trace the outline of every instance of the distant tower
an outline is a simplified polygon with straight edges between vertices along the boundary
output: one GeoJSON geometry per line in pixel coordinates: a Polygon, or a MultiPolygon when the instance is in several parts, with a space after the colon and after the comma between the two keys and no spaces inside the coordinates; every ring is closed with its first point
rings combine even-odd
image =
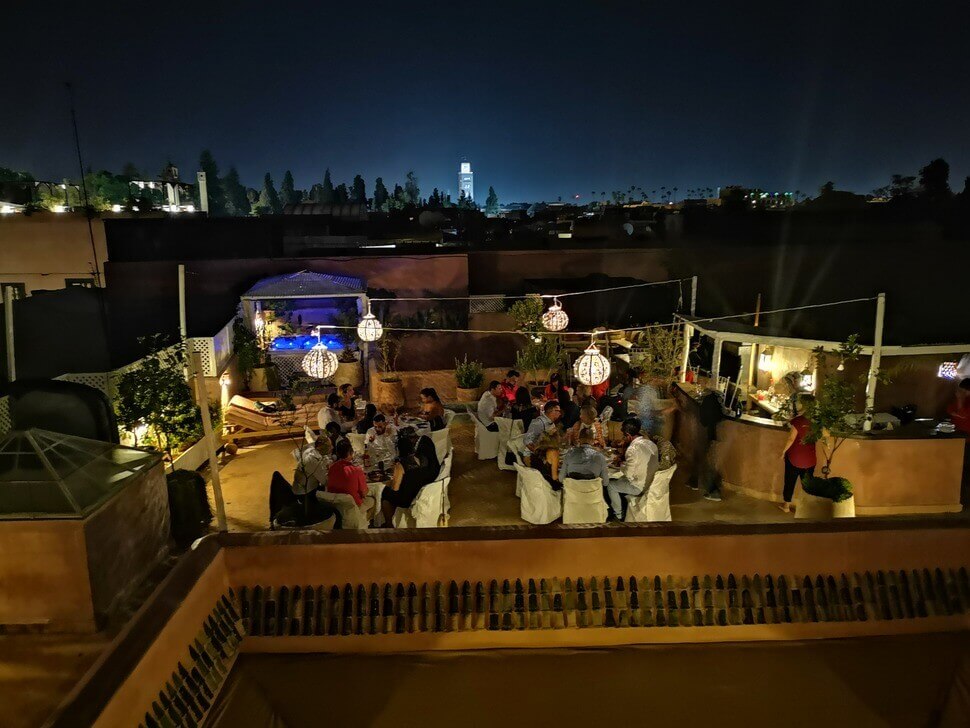
{"type": "Polygon", "coordinates": [[[461,162],[458,178],[459,196],[463,190],[468,200],[474,200],[474,189],[473,174],[470,162],[461,162]]]}

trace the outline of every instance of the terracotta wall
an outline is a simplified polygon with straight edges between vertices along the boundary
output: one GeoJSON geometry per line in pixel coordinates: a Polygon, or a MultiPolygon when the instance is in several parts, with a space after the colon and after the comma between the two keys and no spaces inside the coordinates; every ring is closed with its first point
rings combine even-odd
{"type": "Polygon", "coordinates": [[[92,247],[87,220],[82,214],[38,214],[30,216],[14,215],[0,217],[0,282],[25,282],[27,293],[40,289],[59,289],[65,287],[65,278],[91,278],[94,267],[95,251],[101,271],[108,256],[103,223],[100,219],[92,220],[91,230],[94,236],[94,251],[92,247]]]}
{"type": "Polygon", "coordinates": [[[13,626],[27,625],[55,632],[92,632],[97,630],[86,561],[83,524],[79,520],[39,521],[0,521],[0,625],[13,626]]]}
{"type": "Polygon", "coordinates": [[[129,595],[168,551],[170,530],[169,501],[163,465],[159,461],[151,470],[128,484],[114,497],[84,521],[85,544],[95,613],[100,620],[129,595]]]}
{"type": "MultiPolygon", "coordinates": [[[[431,387],[436,389],[441,399],[447,403],[457,402],[456,387],[453,368],[449,370],[433,370],[403,371],[399,373],[404,385],[406,407],[417,407],[420,403],[419,393],[422,388],[431,387]]],[[[369,400],[374,401],[380,401],[380,396],[378,380],[379,376],[375,365],[372,361],[370,369],[370,380],[369,400]]],[[[508,371],[508,367],[485,368],[485,385],[492,379],[501,380],[508,371]]]]}

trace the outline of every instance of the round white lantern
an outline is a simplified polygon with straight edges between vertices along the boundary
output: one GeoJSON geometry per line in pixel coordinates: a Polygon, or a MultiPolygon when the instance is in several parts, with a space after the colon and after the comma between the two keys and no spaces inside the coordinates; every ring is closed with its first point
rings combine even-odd
{"type": "Polygon", "coordinates": [[[382,324],[369,310],[358,324],[357,329],[358,335],[362,342],[373,342],[378,340],[382,337],[383,329],[382,324]]]}
{"type": "Polygon", "coordinates": [[[333,352],[329,351],[323,341],[318,341],[302,360],[302,368],[309,375],[317,379],[330,379],[335,373],[339,363],[337,357],[333,352]]]}
{"type": "Polygon", "coordinates": [[[561,304],[558,299],[554,299],[553,303],[546,312],[542,315],[541,320],[542,324],[547,330],[556,332],[564,330],[568,325],[569,320],[568,316],[564,311],[561,304]]]}
{"type": "Polygon", "coordinates": [[[601,384],[609,378],[611,370],[611,366],[607,358],[602,355],[595,343],[591,341],[590,345],[575,362],[573,368],[574,375],[581,383],[592,386],[601,384]]]}

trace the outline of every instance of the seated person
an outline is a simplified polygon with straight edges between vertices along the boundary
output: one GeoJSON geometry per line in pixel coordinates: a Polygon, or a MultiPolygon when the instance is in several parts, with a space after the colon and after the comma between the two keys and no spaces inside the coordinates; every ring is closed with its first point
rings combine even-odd
{"type": "Polygon", "coordinates": [[[585,480],[600,478],[602,484],[605,488],[609,481],[609,465],[605,456],[593,447],[593,433],[591,429],[585,428],[578,433],[578,444],[566,452],[563,458],[562,477],[585,480]]]}
{"type": "Polygon", "coordinates": [[[318,423],[321,431],[324,431],[329,423],[333,422],[337,423],[343,433],[351,430],[354,423],[351,421],[345,421],[340,410],[340,396],[336,393],[332,393],[328,396],[326,406],[322,407],[318,414],[318,423]]]}
{"type": "Polygon", "coordinates": [[[592,439],[591,441],[594,446],[606,448],[606,440],[602,423],[599,421],[596,408],[588,405],[581,409],[579,419],[567,432],[567,442],[573,445],[578,444],[580,434],[585,431],[590,431],[592,439]]]}
{"type": "Polygon", "coordinates": [[[573,402],[579,407],[581,407],[591,403],[595,405],[595,400],[592,399],[591,394],[591,390],[589,386],[584,384],[578,384],[575,389],[572,398],[573,402]]]}
{"type": "Polygon", "coordinates": [[[352,462],[354,454],[350,441],[345,438],[340,440],[334,452],[334,461],[328,471],[326,490],[329,493],[342,493],[350,495],[363,514],[366,520],[370,521],[375,509],[375,500],[369,493],[368,485],[364,471],[352,462]]]}
{"type": "Polygon", "coordinates": [[[507,403],[512,403],[515,399],[515,394],[519,387],[518,381],[521,375],[518,371],[513,369],[508,371],[506,376],[502,383],[502,393],[507,403]]]}
{"type": "Polygon", "coordinates": [[[478,418],[489,431],[498,432],[498,424],[494,421],[496,416],[501,416],[504,411],[507,400],[503,396],[502,384],[496,380],[492,380],[483,394],[478,403],[477,414],[478,418]]]}
{"type": "Polygon", "coordinates": [[[597,385],[591,385],[589,395],[594,401],[598,402],[600,398],[604,396],[610,389],[610,381],[609,379],[597,385]]]}
{"type": "Polygon", "coordinates": [[[389,463],[397,457],[397,448],[398,432],[395,426],[387,422],[385,415],[377,414],[374,418],[373,426],[366,433],[365,444],[372,457],[389,463]]]}
{"type": "Polygon", "coordinates": [[[544,399],[548,401],[549,400],[558,399],[559,392],[564,389],[568,389],[562,381],[560,374],[555,372],[550,375],[550,378],[544,390],[544,399]]]}
{"type": "Polygon", "coordinates": [[[385,527],[393,527],[393,516],[397,508],[410,508],[422,487],[433,481],[437,474],[437,458],[433,455],[434,445],[428,437],[418,437],[413,428],[403,428],[398,442],[399,458],[393,468],[391,482],[383,489],[381,507],[385,527]],[[432,461],[428,459],[427,447],[420,444],[422,440],[430,443],[432,461]]]}
{"type": "Polygon", "coordinates": [[[420,391],[421,406],[420,417],[429,422],[431,431],[439,431],[445,429],[445,422],[444,418],[445,410],[438,394],[434,388],[425,388],[420,391]]]}
{"type": "Polygon", "coordinates": [[[342,431],[339,423],[332,421],[327,424],[323,433],[330,442],[331,444],[331,451],[336,451],[337,445],[343,441],[349,441],[342,431]]]}
{"type": "Polygon", "coordinates": [[[541,437],[545,434],[553,434],[557,432],[556,427],[556,422],[560,419],[562,412],[558,401],[554,400],[545,403],[542,414],[530,423],[529,429],[525,432],[524,443],[530,450],[534,451],[541,437]]]}
{"type": "Polygon", "coordinates": [[[641,424],[639,419],[631,418],[623,423],[622,428],[625,449],[623,462],[621,466],[623,474],[620,478],[608,480],[607,491],[612,520],[622,520],[624,515],[624,503],[621,494],[638,496],[643,494],[649,487],[658,468],[658,450],[656,445],[641,434],[641,424]]]}
{"type": "Polygon", "coordinates": [[[368,403],[365,407],[363,416],[357,423],[355,427],[356,434],[366,435],[367,431],[373,426],[373,421],[378,412],[376,405],[372,403],[368,403]]]}
{"type": "Polygon", "coordinates": [[[579,421],[581,411],[581,407],[576,403],[564,387],[559,393],[558,400],[562,414],[562,424],[564,428],[568,429],[574,426],[577,421],[579,421]]]}
{"type": "Polygon", "coordinates": [[[340,385],[338,389],[339,399],[337,409],[343,420],[351,422],[356,420],[356,403],[357,397],[353,385],[345,383],[340,385]]]}
{"type": "Polygon", "coordinates": [[[331,446],[330,440],[324,436],[319,436],[312,446],[304,442],[291,453],[296,462],[292,485],[277,471],[273,473],[270,486],[270,524],[272,528],[274,522],[290,526],[299,526],[311,524],[326,520],[332,515],[338,517],[334,528],[340,528],[341,520],[339,513],[328,504],[319,502],[314,496],[317,489],[326,486],[330,462],[331,446]]]}
{"type": "Polygon", "coordinates": [[[535,449],[529,456],[529,466],[540,472],[555,492],[562,489],[560,478],[560,471],[559,438],[552,436],[543,436],[537,444],[535,449]]]}
{"type": "Polygon", "coordinates": [[[511,406],[511,411],[512,419],[522,421],[523,433],[527,431],[532,421],[540,415],[538,409],[534,405],[530,393],[526,387],[521,387],[516,391],[516,399],[511,406]]]}

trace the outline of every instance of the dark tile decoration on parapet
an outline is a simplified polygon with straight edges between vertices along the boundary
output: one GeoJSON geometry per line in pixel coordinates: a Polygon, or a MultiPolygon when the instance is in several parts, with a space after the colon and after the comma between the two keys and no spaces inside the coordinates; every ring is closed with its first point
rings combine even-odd
{"type": "Polygon", "coordinates": [[[232,662],[244,635],[234,593],[230,590],[228,595],[224,595],[203,624],[198,635],[188,649],[190,659],[187,666],[179,663],[140,724],[140,728],[172,728],[179,727],[194,728],[202,723],[231,668],[232,662]]]}
{"type": "Polygon", "coordinates": [[[705,575],[682,578],[672,576],[510,580],[483,582],[352,584],[321,586],[242,587],[239,591],[239,608],[247,636],[339,636],[438,632],[532,630],[600,627],[613,628],[686,627],[773,624],[800,624],[925,618],[970,613],[970,579],[965,568],[957,570],[886,571],[816,576],[705,575]]]}

